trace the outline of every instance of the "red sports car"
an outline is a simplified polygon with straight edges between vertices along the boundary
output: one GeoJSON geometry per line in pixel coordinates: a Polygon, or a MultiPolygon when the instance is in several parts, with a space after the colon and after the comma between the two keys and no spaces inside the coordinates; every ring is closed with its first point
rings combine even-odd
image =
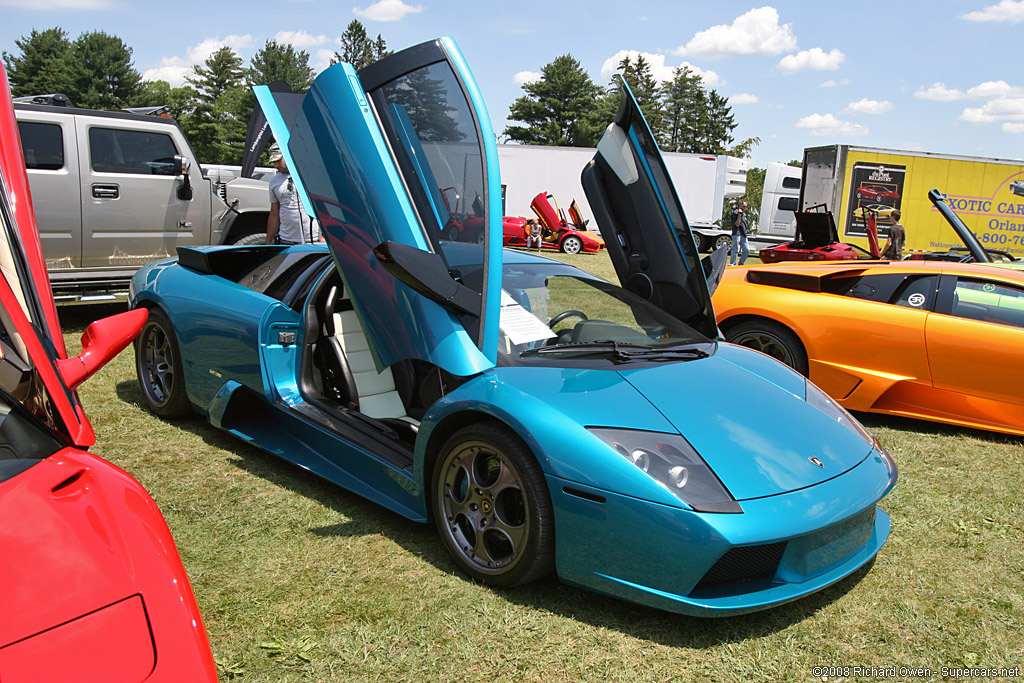
{"type": "Polygon", "coordinates": [[[856,189],[855,195],[858,200],[874,202],[888,202],[892,203],[899,199],[900,195],[896,192],[884,186],[874,185],[866,185],[856,189]]]}
{"type": "Polygon", "coordinates": [[[129,344],[147,321],[145,310],[128,311],[93,323],[85,330],[82,354],[68,359],[43,259],[6,73],[0,64],[0,334],[0,584],[4,588],[0,616],[0,678],[5,683],[56,681],[216,681],[216,669],[192,590],[165,521],[147,491],[125,471],[85,451],[96,439],[74,389],[129,344]]]}
{"type": "Polygon", "coordinates": [[[759,257],[763,263],[773,263],[785,261],[818,261],[851,260],[875,257],[856,245],[840,242],[837,231],[831,212],[812,211],[796,212],[796,241],[760,250],[759,257]]]}
{"type": "MultiPolygon", "coordinates": [[[[540,223],[541,233],[540,247],[546,249],[559,249],[568,255],[583,252],[595,253],[602,250],[606,247],[603,239],[596,233],[587,229],[585,221],[575,200],[570,205],[567,220],[565,212],[558,207],[557,201],[551,193],[542,192],[537,195],[530,204],[540,223]]],[[[504,246],[527,247],[527,238],[530,232],[530,227],[526,219],[505,217],[504,226],[504,246]]]]}

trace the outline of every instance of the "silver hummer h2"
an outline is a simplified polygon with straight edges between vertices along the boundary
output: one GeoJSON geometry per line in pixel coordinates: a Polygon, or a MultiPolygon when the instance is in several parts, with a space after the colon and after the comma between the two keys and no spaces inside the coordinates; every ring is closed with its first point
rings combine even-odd
{"type": "Polygon", "coordinates": [[[177,246],[263,242],[269,209],[268,182],[234,177],[225,182],[204,174],[178,124],[171,118],[122,112],[98,111],[43,104],[18,103],[15,108],[43,248],[51,283],[58,300],[75,300],[86,293],[123,290],[137,268],[147,262],[174,254],[177,246]]]}

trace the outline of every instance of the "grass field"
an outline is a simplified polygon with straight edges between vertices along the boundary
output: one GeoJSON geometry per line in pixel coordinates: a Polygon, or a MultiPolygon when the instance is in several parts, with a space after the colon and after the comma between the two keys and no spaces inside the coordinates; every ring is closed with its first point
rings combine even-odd
{"type": "MultiPolygon", "coordinates": [[[[135,378],[133,353],[128,350],[79,390],[97,433],[96,453],[127,469],[151,491],[171,527],[195,590],[223,681],[718,681],[853,680],[855,675],[813,675],[813,667],[926,667],[937,681],[940,667],[1017,667],[1024,663],[1024,508],[1024,440],[914,421],[861,416],[898,462],[901,481],[883,503],[893,520],[892,536],[871,567],[809,598],[765,612],[736,618],[701,620],[659,612],[563,586],[553,579],[515,590],[497,590],[474,584],[456,571],[431,527],[416,525],[214,429],[197,417],[166,423],[146,412],[135,378]]],[[[73,348],[86,321],[116,311],[95,306],[60,309],[73,348]]],[[[608,277],[611,271],[606,256],[580,255],[563,259],[608,277]]]]}

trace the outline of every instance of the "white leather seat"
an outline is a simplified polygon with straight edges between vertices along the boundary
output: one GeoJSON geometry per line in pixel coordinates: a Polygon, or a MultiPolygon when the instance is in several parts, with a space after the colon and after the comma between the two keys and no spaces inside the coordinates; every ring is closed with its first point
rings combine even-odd
{"type": "Polygon", "coordinates": [[[406,410],[396,387],[391,369],[386,367],[383,372],[378,373],[358,316],[353,309],[333,313],[335,336],[343,350],[355,383],[360,412],[374,419],[399,418],[418,426],[418,421],[406,415],[406,410]]]}

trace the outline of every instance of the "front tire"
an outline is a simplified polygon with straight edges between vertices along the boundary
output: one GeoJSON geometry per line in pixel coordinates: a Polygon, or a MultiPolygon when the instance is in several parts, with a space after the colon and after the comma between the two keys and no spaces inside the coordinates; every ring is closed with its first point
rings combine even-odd
{"type": "Polygon", "coordinates": [[[758,319],[741,322],[725,332],[726,340],[734,344],[748,347],[766,354],[788,365],[806,377],[809,371],[807,354],[800,340],[792,331],[780,324],[769,320],[758,319]]]}
{"type": "Polygon", "coordinates": [[[442,448],[431,477],[431,506],[435,525],[447,549],[461,569],[475,580],[493,586],[516,586],[536,580],[551,572],[554,566],[554,524],[552,504],[540,466],[524,443],[506,427],[492,424],[479,424],[463,428],[451,436],[442,448]]]}
{"type": "Polygon", "coordinates": [[[183,367],[175,333],[165,313],[154,307],[149,312],[148,320],[135,343],[136,364],[138,380],[146,404],[153,413],[164,418],[176,418],[188,415],[191,411],[183,376],[183,367]]]}
{"type": "Polygon", "coordinates": [[[574,255],[579,253],[582,251],[583,245],[582,240],[578,237],[574,235],[569,235],[561,242],[561,249],[565,254],[574,255]]]}

